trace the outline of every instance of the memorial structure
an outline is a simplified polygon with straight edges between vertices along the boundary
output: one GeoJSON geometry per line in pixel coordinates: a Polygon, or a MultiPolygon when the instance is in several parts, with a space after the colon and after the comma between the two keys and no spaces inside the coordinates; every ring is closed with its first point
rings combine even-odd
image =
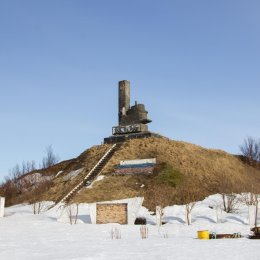
{"type": "Polygon", "coordinates": [[[104,143],[108,143],[108,144],[120,142],[124,141],[128,139],[139,138],[144,138],[154,136],[159,136],[156,134],[152,133],[148,130],[148,126],[147,124],[152,122],[148,117],[148,113],[145,108],[144,104],[139,104],[135,101],[135,105],[131,106],[130,103],[130,81],[125,80],[119,81],[118,88],[118,126],[114,126],[112,129],[112,136],[104,139],[104,143]]]}

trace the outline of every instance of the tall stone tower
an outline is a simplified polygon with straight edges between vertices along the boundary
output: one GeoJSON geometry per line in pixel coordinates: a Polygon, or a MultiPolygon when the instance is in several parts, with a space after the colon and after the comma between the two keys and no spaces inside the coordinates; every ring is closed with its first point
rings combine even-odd
{"type": "Polygon", "coordinates": [[[118,92],[119,102],[119,110],[118,114],[119,118],[118,122],[120,126],[121,124],[121,120],[124,115],[125,117],[130,108],[130,81],[124,80],[120,81],[119,80],[118,87],[119,94],[118,92]]]}

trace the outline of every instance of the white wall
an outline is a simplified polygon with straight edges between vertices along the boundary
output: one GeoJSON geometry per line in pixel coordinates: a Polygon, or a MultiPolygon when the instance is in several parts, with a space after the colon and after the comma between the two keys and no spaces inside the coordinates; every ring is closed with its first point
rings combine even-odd
{"type": "Polygon", "coordinates": [[[132,160],[128,160],[120,161],[120,165],[136,165],[149,163],[156,164],[156,158],[153,158],[149,159],[142,159],[132,160]]]}
{"type": "Polygon", "coordinates": [[[5,198],[4,197],[0,197],[0,218],[4,216],[4,212],[5,202],[5,198]]]}

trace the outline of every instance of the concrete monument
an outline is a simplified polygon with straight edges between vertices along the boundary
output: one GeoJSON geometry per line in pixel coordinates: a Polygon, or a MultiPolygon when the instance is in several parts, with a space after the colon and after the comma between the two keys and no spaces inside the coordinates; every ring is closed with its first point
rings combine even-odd
{"type": "Polygon", "coordinates": [[[139,138],[143,138],[147,137],[156,136],[157,135],[148,131],[148,123],[152,122],[148,117],[148,113],[145,109],[144,104],[138,104],[136,101],[134,106],[130,106],[130,81],[124,80],[118,82],[118,126],[114,126],[112,129],[112,136],[104,139],[104,143],[115,143],[124,141],[128,139],[139,138]]]}

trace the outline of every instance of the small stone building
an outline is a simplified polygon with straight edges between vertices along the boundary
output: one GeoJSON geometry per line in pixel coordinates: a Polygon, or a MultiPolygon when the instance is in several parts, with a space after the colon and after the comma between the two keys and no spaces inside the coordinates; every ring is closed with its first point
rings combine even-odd
{"type": "Polygon", "coordinates": [[[137,197],[135,198],[127,199],[115,201],[100,202],[96,203],[92,203],[90,206],[90,215],[92,224],[106,224],[110,223],[127,224],[134,224],[135,220],[142,205],[144,198],[142,197],[137,197]]]}

